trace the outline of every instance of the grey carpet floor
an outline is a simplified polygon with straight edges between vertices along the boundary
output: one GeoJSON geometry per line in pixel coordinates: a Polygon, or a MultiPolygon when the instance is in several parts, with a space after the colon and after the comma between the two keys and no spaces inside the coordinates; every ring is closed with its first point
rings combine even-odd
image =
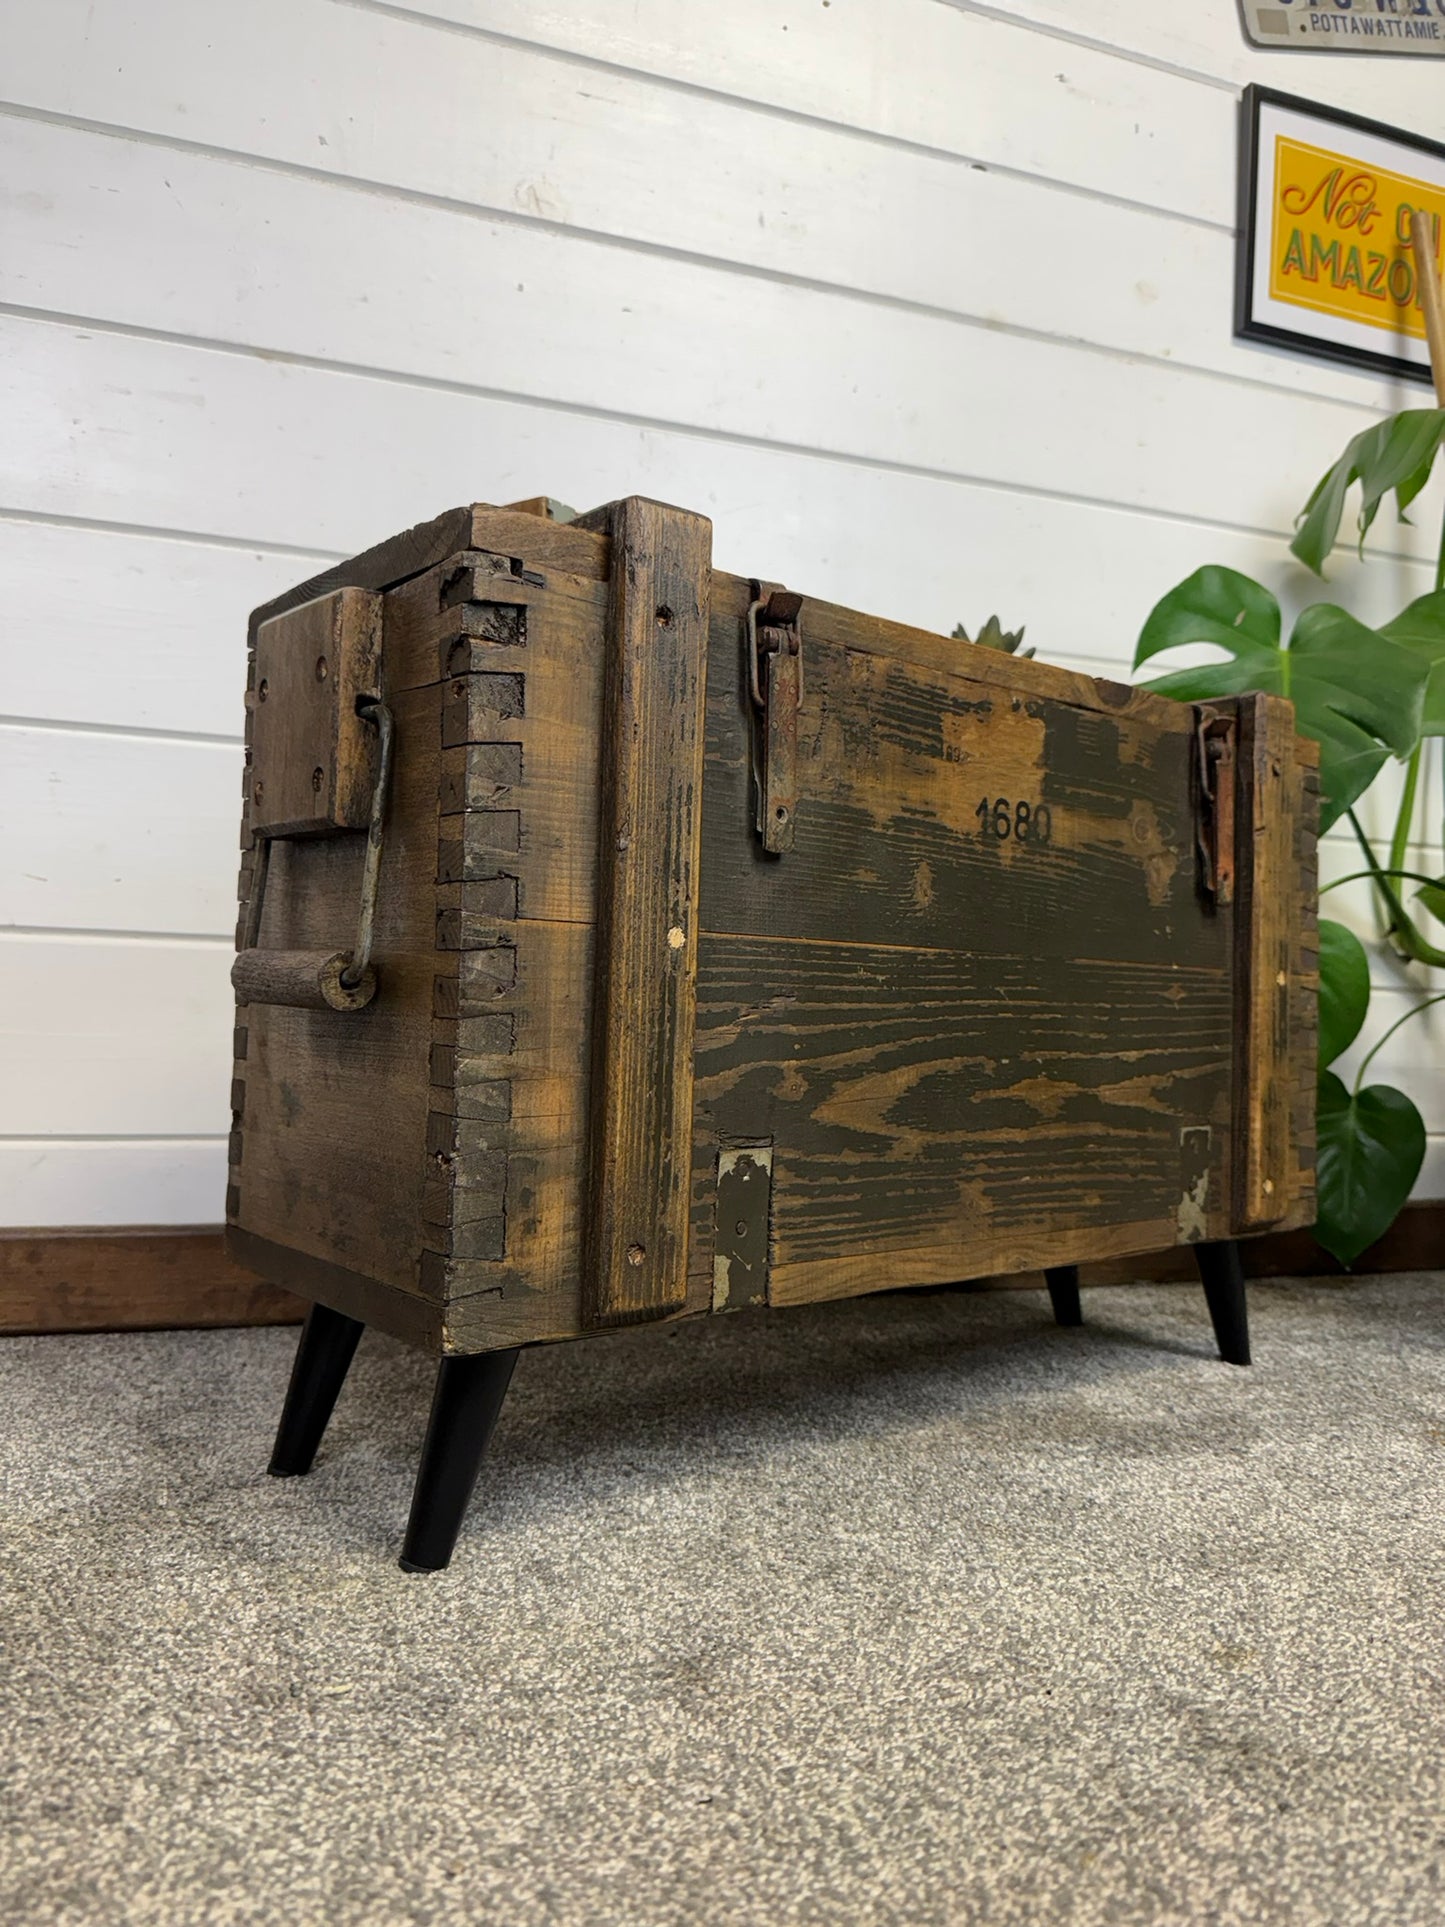
{"type": "Polygon", "coordinates": [[[1176,1286],[1086,1293],[1086,1330],[1054,1330],[1042,1293],[881,1298],[621,1337],[524,1356],[458,1556],[446,1575],[408,1578],[393,1563],[430,1389],[426,1361],[368,1336],[311,1479],[270,1482],[262,1470],[295,1339],[288,1330],[0,1342],[0,1918],[8,1923],[582,1923],[1439,1922],[1445,1918],[1445,1274],[1253,1288],[1257,1367],[1241,1372],[1213,1359],[1200,1294],[1176,1286]]]}

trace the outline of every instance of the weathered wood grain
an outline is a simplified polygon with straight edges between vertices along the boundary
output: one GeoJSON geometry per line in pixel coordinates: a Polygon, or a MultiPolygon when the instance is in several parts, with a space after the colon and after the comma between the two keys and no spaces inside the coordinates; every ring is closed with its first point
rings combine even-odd
{"type": "Polygon", "coordinates": [[[358,1011],[365,1008],[375,994],[375,974],[370,969],[351,986],[344,977],[349,961],[349,950],[291,951],[241,950],[231,973],[239,1005],[281,1005],[319,1010],[358,1011]]]}
{"type": "Polygon", "coordinates": [[[522,581],[511,569],[511,558],[503,554],[467,549],[447,557],[387,592],[386,671],[388,687],[394,691],[432,683],[476,665],[454,662],[454,654],[468,638],[516,644],[524,643],[528,609],[558,592],[548,584],[522,581]]]}
{"type": "Polygon", "coordinates": [[[369,821],[377,763],[377,733],[358,713],[358,699],[378,693],[383,598],[378,592],[347,586],[271,619],[258,627],[252,681],[246,697],[253,724],[249,773],[249,818],[253,833],[279,836],[365,829],[369,821]]]}
{"type": "MultiPolygon", "coordinates": [[[[462,1014],[434,1020],[428,1101],[432,1132],[444,1132],[443,1118],[456,1119],[445,1143],[432,1139],[455,1172],[456,1214],[438,1218],[439,1229],[427,1244],[446,1259],[446,1297],[505,1293],[509,1300],[550,1301],[542,1322],[564,1321],[578,1330],[582,1200],[585,1160],[592,975],[592,932],[581,925],[531,922],[519,927],[505,961],[478,979],[475,995],[461,1002],[462,1014]],[[495,1220],[486,1250],[479,1231],[449,1236],[485,1216],[495,1220]],[[473,1209],[482,1196],[496,1201],[486,1213],[473,1209]]],[[[459,954],[458,963],[493,958],[485,948],[459,954]]]]}
{"type": "MultiPolygon", "coordinates": [[[[399,717],[394,892],[378,1010],[349,1016],[249,1010],[238,1034],[234,1201],[262,1256],[285,1244],[344,1310],[346,1292],[384,1293],[383,1320],[444,1351],[473,1351],[560,1338],[628,1319],[712,1308],[720,1149],[771,1143],[770,1245],[748,1274],[775,1304],[1147,1251],[1237,1230],[1232,1188],[1243,1141],[1232,1103],[1240,1009],[1235,914],[1197,889],[1191,711],[1161,698],[808,602],[796,847],[767,857],[755,829],[743,638],[747,583],[708,571],[696,517],[670,555],[666,592],[635,565],[671,512],[635,503],[630,567],[610,573],[607,528],[482,507],[407,550],[404,578],[387,587],[382,679],[399,717]],[[691,626],[690,654],[663,665],[656,651],[691,626]],[[652,670],[664,694],[641,697],[636,677],[652,670]]],[[[1287,863],[1293,920],[1281,924],[1290,1029],[1279,1060],[1288,1126],[1278,1222],[1308,1210],[1314,1066],[1303,1063],[1317,953],[1308,918],[1315,853],[1308,801],[1266,863],[1287,863]]],[[[348,940],[360,854],[343,838],[301,854],[279,846],[267,907],[267,938],[294,948],[348,940]]],[[[1301,783],[1292,737],[1284,787],[1301,783]]]]}
{"type": "Polygon", "coordinates": [[[1239,698],[1236,813],[1236,984],[1238,1007],[1234,1079],[1236,1148],[1235,1218],[1238,1230],[1261,1228],[1285,1217],[1292,1201],[1294,1067],[1291,1037],[1291,984],[1300,938],[1301,913],[1298,826],[1300,786],[1297,774],[1292,706],[1282,698],[1256,694],[1239,698]]]}
{"type": "Polygon", "coordinates": [[[999,1248],[1029,1249],[1033,1233],[1068,1230],[1086,1250],[1093,1232],[1146,1219],[1186,1238],[1224,1235],[1228,1220],[1228,1144],[1232,997],[1227,974],[1203,968],[1010,958],[951,951],[707,935],[700,960],[694,1268],[702,1269],[713,1152],[717,1139],[773,1139],[774,1280],[793,1296],[830,1294],[830,1265],[852,1258],[905,1281],[890,1253],[965,1277],[994,1268],[999,1248]],[[1202,1125],[1211,1133],[1202,1189],[1190,1174],[1183,1133],[1202,1125]]]}
{"type": "MultiPolygon", "coordinates": [[[[519,978],[515,934],[522,836],[520,810],[478,807],[486,777],[489,804],[521,784],[522,758],[532,761],[536,797],[556,797],[559,818],[573,792],[576,737],[555,726],[575,705],[575,665],[590,639],[595,663],[605,587],[596,580],[606,542],[577,531],[554,591],[530,563],[558,559],[537,536],[550,525],[525,512],[459,511],[328,575],[385,584],[393,570],[403,574],[386,596],[382,681],[397,718],[398,756],[381,884],[377,960],[386,985],[385,1012],[351,1040],[297,1029],[289,1013],[270,1012],[239,1027],[230,1215],[268,1250],[290,1246],[334,1294],[400,1292],[434,1302],[433,1342],[443,1345],[442,1307],[452,1262],[503,1258],[508,1194],[524,1228],[532,1185],[533,1027],[494,1001],[531,985],[539,1012],[569,1012],[565,989],[540,996],[531,971],[519,978]],[[533,545],[527,557],[477,545],[518,537],[533,545]],[[529,736],[522,713],[531,676],[538,724],[529,736]],[[510,1163],[508,1136],[519,1136],[517,1163],[510,1163]]],[[[277,846],[261,940],[303,945],[334,924],[354,928],[359,857],[346,837],[329,853],[277,846]]],[[[554,890],[568,887],[568,855],[544,815],[527,846],[554,890]]],[[[584,1027],[574,1024],[567,1091],[580,1104],[586,1092],[584,1027]]],[[[590,927],[566,933],[589,961],[577,978],[579,999],[590,991],[590,927]]],[[[573,1168],[580,1155],[581,1128],[563,1134],[573,1168]]],[[[254,874],[254,852],[243,852],[243,906],[254,874]]],[[[534,1233],[530,1247],[546,1274],[548,1241],[534,1233]]],[[[582,859],[590,892],[596,866],[595,845],[582,859]]],[[[595,771],[596,717],[584,733],[595,771]]]]}
{"type": "MultiPolygon", "coordinates": [[[[1114,682],[1033,658],[1010,655],[808,597],[805,607],[809,636],[825,636],[850,651],[912,663],[919,668],[990,684],[1012,696],[1047,698],[1087,710],[1129,717],[1167,734],[1188,734],[1191,727],[1187,708],[1146,688],[1114,682]]],[[[719,577],[714,596],[715,616],[741,615],[748,584],[737,578],[719,577]]]]}
{"type": "Polygon", "coordinates": [[[752,832],[750,728],[741,655],[741,606],[714,615],[710,645],[707,772],[703,813],[703,927],[796,940],[845,930],[862,944],[914,943],[1009,955],[1225,964],[1228,933],[1198,903],[1193,863],[1194,815],[1189,712],[1183,706],[1122,691],[1116,706],[1103,686],[1056,671],[1043,678],[1065,694],[1035,693],[1037,665],[926,637],[930,662],[914,662],[915,633],[805,605],[807,704],[799,719],[798,824],[792,855],[770,860],[752,832]],[[997,837],[992,812],[999,800],[1028,809],[1033,835],[997,837]]]}
{"type": "Polygon", "coordinates": [[[1072,1227],[1039,1226],[1012,1236],[1005,1234],[971,1246],[968,1269],[962,1269],[953,1251],[943,1246],[888,1251],[883,1270],[878,1255],[856,1249],[828,1262],[826,1272],[814,1264],[776,1268],[770,1278],[770,1303],[779,1307],[877,1293],[891,1289],[949,1285],[986,1277],[996,1282],[1021,1275],[1042,1284],[1040,1274],[1048,1268],[1072,1263],[1117,1260],[1164,1248],[1175,1235],[1174,1221],[1167,1215],[1101,1227],[1083,1234],[1072,1227]],[[974,1261],[984,1261],[984,1270],[974,1270],[974,1261]]]}
{"type": "Polygon", "coordinates": [[[89,1231],[36,1229],[0,1231],[0,1333],[134,1330],[300,1322],[305,1304],[226,1255],[220,1229],[207,1227],[123,1227],[89,1231]]]}
{"type": "Polygon", "coordinates": [[[706,667],[711,576],[711,524],[706,518],[635,497],[606,510],[611,560],[601,719],[600,820],[584,1286],[584,1318],[595,1327],[627,1323],[681,1308],[686,1293],[689,1153],[692,1107],[706,667]]]}
{"type": "MultiPolygon", "coordinates": [[[[395,695],[396,749],[379,887],[374,957],[384,995],[360,1012],[315,1011],[255,1003],[244,1007],[245,1057],[237,1060],[239,1160],[233,1167],[230,1219],[250,1234],[411,1294],[420,1290],[418,1222],[426,1155],[426,1063],[432,1037],[441,685],[395,695]]],[[[358,834],[273,845],[259,942],[261,950],[343,950],[354,941],[364,838],[358,834]]]]}
{"type": "Polygon", "coordinates": [[[592,581],[606,581],[609,575],[610,541],[608,532],[580,517],[566,524],[513,507],[473,504],[468,546],[519,558],[525,571],[545,573],[550,583],[554,570],[592,581]]]}
{"type": "Polygon", "coordinates": [[[1297,788],[1294,859],[1296,867],[1296,923],[1290,963],[1289,1062],[1287,1081],[1290,1108],[1288,1197],[1277,1223],[1280,1229],[1312,1225],[1316,1214],[1316,1154],[1317,1064],[1319,1013],[1318,863],[1320,796],[1317,743],[1296,735],[1293,745],[1293,780],[1297,788]]]}
{"type": "Polygon", "coordinates": [[[408,1343],[433,1351],[442,1349],[443,1316],[440,1308],[415,1294],[394,1288],[366,1272],[358,1272],[290,1244],[272,1241],[231,1223],[227,1225],[226,1252],[236,1263],[306,1299],[325,1304],[408,1343]]]}
{"type": "Polygon", "coordinates": [[[469,507],[451,510],[389,538],[357,556],[331,566],[256,608],[250,618],[249,639],[252,650],[261,624],[341,588],[386,589],[469,545],[473,512],[469,507]]]}
{"type": "MultiPolygon", "coordinates": [[[[226,1256],[221,1230],[160,1228],[89,1232],[21,1230],[0,1233],[0,1331],[45,1333],[301,1323],[306,1301],[241,1268],[226,1256]]],[[[1408,1203],[1385,1237],[1361,1256],[1355,1269],[1362,1274],[1416,1271],[1434,1266],[1445,1238],[1445,1203],[1408,1203]]],[[[1244,1239],[1241,1252],[1248,1278],[1336,1276],[1344,1269],[1317,1245],[1305,1229],[1291,1229],[1244,1239]]],[[[1197,1290],[1197,1269],[1187,1246],[1168,1247],[1090,1261],[1080,1268],[1084,1287],[1143,1281],[1181,1283],[1197,1290]]],[[[1043,1290],[1037,1272],[1012,1271],[967,1281],[967,1290],[1043,1290]]]]}
{"type": "Polygon", "coordinates": [[[519,510],[472,504],[450,510],[382,542],[355,557],[332,566],[256,608],[250,619],[249,635],[253,647],[257,629],[264,622],[343,587],[395,591],[402,583],[466,551],[478,550],[506,557],[526,557],[534,572],[554,563],[570,573],[598,581],[606,577],[606,537],[569,525],[557,524],[519,510]]]}

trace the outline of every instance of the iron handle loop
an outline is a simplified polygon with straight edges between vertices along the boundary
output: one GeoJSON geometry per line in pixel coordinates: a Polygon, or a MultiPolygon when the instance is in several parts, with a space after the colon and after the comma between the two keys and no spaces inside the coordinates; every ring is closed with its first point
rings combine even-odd
{"type": "Polygon", "coordinates": [[[379,884],[385,812],[389,789],[395,732],[392,711],[377,697],[358,703],[358,714],[377,728],[379,739],[378,769],[373,794],[364,861],[356,943],[349,962],[342,970],[340,981],[349,988],[354,988],[362,981],[370,967],[379,884]]]}

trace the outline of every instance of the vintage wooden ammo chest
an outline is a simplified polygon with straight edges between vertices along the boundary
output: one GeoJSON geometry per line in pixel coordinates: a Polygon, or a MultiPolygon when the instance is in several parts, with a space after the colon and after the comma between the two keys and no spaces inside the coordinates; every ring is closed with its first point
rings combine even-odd
{"type": "Polygon", "coordinates": [[[635,497],[567,524],[527,507],[459,509],[341,565],[256,612],[251,638],[228,1237],[238,1259],[317,1303],[304,1333],[272,1470],[307,1469],[364,1323],[443,1355],[404,1564],[444,1565],[518,1347],[650,1320],[1046,1268],[1061,1317],[1075,1317],[1077,1261],[1197,1242],[1223,1350],[1248,1359],[1235,1236],[1313,1219],[1315,746],[1295,737],[1289,704],[1259,696],[1195,707],[862,615],[712,570],[708,520],[635,497]]]}

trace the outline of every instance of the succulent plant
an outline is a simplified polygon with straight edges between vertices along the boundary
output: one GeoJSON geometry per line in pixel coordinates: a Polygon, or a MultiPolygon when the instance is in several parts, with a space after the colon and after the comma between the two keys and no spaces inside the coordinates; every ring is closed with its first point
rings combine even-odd
{"type": "Polygon", "coordinates": [[[1004,632],[997,615],[988,618],[976,637],[970,637],[962,624],[957,625],[952,632],[953,638],[1000,652],[1031,659],[1036,651],[1031,647],[1024,649],[1020,648],[1025,632],[1022,627],[1016,632],[1004,632]]]}

